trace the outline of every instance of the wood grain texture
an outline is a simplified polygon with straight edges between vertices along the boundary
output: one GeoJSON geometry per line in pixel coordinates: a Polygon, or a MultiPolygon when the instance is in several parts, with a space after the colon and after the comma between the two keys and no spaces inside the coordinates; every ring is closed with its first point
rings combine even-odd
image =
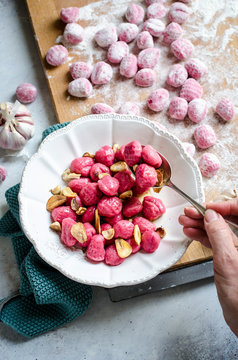
{"type": "MultiPolygon", "coordinates": [[[[97,99],[97,95],[93,98],[85,100],[81,100],[71,97],[67,101],[67,90],[68,82],[71,81],[68,70],[68,63],[64,64],[57,68],[48,65],[45,60],[45,57],[48,50],[55,42],[58,36],[63,34],[64,25],[60,20],[59,15],[62,7],[75,6],[82,6],[95,1],[79,0],[72,0],[68,1],[60,0],[53,0],[49,1],[45,0],[26,0],[28,7],[39,50],[42,63],[55,109],[58,120],[62,123],[67,121],[71,121],[85,114],[81,111],[80,106],[83,102],[87,102],[89,108],[96,102],[103,99],[97,99]],[[72,115],[71,109],[76,103],[79,109],[72,115]]],[[[192,242],[184,255],[174,267],[186,266],[213,258],[211,250],[204,247],[197,242],[192,242]]],[[[72,58],[72,62],[79,60],[78,56],[79,55],[69,54],[72,58]]],[[[139,100],[144,100],[148,95],[148,90],[143,97],[139,100]]],[[[88,25],[88,22],[79,22],[84,26],[88,25]]],[[[112,88],[112,92],[114,92],[114,96],[116,96],[116,88],[112,88]]],[[[81,58],[80,60],[87,60],[81,58]]]]}

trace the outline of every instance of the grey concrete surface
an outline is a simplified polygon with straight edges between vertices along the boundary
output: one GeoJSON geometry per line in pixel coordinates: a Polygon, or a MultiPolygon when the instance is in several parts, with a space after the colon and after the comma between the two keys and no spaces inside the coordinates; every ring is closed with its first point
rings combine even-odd
{"type": "MultiPolygon", "coordinates": [[[[135,360],[227,360],[238,359],[238,348],[237,339],[225,324],[217,297],[214,283],[207,280],[116,303],[111,303],[106,290],[101,288],[94,288],[93,303],[83,316],[60,328],[30,340],[26,339],[4,324],[0,323],[0,359],[5,360],[21,359],[26,360],[59,360],[63,359],[94,360],[119,360],[124,359],[135,360]]],[[[0,67],[1,71],[0,92],[0,101],[8,101],[14,99],[15,89],[21,82],[30,82],[36,85],[39,91],[39,95],[36,101],[29,106],[34,116],[36,125],[36,135],[28,144],[20,156],[11,156],[5,151],[0,151],[0,163],[7,167],[9,175],[6,181],[0,185],[0,216],[7,210],[4,195],[6,189],[20,181],[22,171],[27,158],[33,154],[39,143],[42,131],[48,126],[56,122],[53,108],[39,58],[31,26],[25,4],[23,0],[0,0],[1,21],[0,26],[0,67]]],[[[0,238],[0,299],[6,296],[18,288],[19,280],[13,253],[9,239],[0,238]]]]}

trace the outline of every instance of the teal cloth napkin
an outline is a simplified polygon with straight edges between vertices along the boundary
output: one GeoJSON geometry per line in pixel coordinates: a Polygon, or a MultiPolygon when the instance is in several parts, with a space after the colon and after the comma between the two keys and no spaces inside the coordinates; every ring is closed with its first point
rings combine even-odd
{"type": "MultiPolygon", "coordinates": [[[[32,245],[22,231],[19,216],[18,194],[20,185],[18,184],[7,190],[5,195],[9,209],[0,220],[0,236],[12,238],[11,239],[20,275],[20,285],[19,294],[9,299],[4,299],[0,300],[0,305],[4,304],[0,313],[0,320],[11,327],[22,335],[30,338],[66,324],[84,313],[89,306],[92,299],[92,288],[69,279],[43,261],[38,255],[32,245]]],[[[51,126],[43,132],[42,140],[49,134],[58,129],[67,126],[68,123],[51,126]]]]}

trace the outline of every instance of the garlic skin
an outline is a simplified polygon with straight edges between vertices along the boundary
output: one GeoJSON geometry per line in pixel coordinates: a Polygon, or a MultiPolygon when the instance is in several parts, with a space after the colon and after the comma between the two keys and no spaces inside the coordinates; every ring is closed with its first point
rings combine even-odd
{"type": "Polygon", "coordinates": [[[14,104],[9,102],[2,103],[0,106],[0,148],[15,150],[19,150],[23,148],[26,143],[34,134],[34,122],[28,109],[17,100],[14,104]]]}

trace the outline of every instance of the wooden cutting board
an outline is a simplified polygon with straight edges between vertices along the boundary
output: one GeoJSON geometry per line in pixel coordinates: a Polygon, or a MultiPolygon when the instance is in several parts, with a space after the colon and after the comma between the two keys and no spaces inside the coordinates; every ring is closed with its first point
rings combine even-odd
{"type": "MultiPolygon", "coordinates": [[[[45,60],[45,56],[49,48],[54,45],[58,36],[62,35],[63,31],[65,25],[60,20],[59,15],[62,7],[75,6],[80,7],[97,1],[81,0],[72,0],[68,1],[62,0],[53,0],[49,1],[45,0],[26,0],[34,30],[43,66],[56,113],[58,119],[60,123],[73,120],[81,116],[86,115],[85,108],[89,108],[96,102],[103,101],[102,98],[95,96],[91,99],[83,100],[76,99],[68,96],[67,91],[68,82],[71,81],[68,70],[69,64],[67,63],[55,68],[48,65],[45,60]],[[76,109],[73,115],[71,111],[72,107],[76,109]],[[88,105],[85,107],[85,101],[88,105]]],[[[174,267],[188,266],[199,262],[208,260],[212,258],[212,251],[193,241],[184,255],[174,267]]],[[[78,55],[70,54],[71,58],[71,62],[81,59],[78,55]]],[[[148,96],[148,91],[145,90],[144,94],[140,95],[141,100],[145,100],[148,96]]],[[[81,21],[80,23],[83,27],[91,24],[87,21],[81,21]]],[[[112,93],[116,94],[116,84],[112,84],[112,93]]],[[[144,115],[153,120],[151,111],[144,115]]],[[[124,97],[127,98],[127,93],[124,97]]]]}

